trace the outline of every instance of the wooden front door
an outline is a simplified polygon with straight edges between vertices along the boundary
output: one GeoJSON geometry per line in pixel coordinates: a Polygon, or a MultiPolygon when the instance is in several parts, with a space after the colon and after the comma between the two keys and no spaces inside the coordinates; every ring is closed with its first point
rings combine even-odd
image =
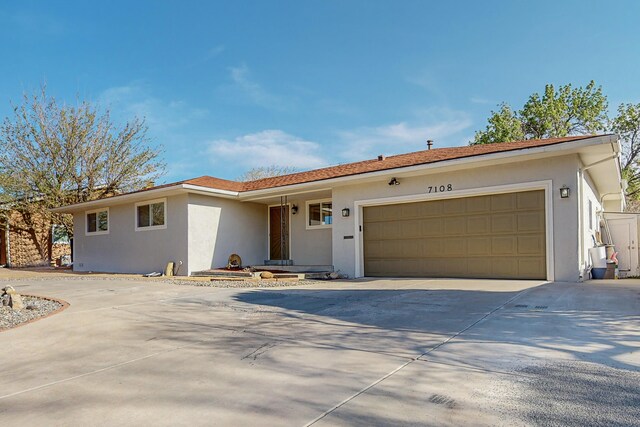
{"type": "Polygon", "coordinates": [[[289,205],[284,205],[282,206],[273,206],[269,208],[269,234],[270,256],[270,260],[289,260],[289,205]]]}

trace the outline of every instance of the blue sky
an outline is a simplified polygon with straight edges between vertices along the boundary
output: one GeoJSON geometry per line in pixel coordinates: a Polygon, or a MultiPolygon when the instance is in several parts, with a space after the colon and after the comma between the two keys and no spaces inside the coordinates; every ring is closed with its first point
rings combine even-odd
{"type": "Polygon", "coordinates": [[[350,1],[173,1],[37,2],[0,0],[0,117],[11,114],[11,102],[19,102],[23,92],[36,90],[45,80],[50,94],[69,103],[79,96],[109,108],[118,122],[137,116],[146,116],[152,143],[164,146],[168,167],[167,182],[206,174],[231,179],[256,166],[278,164],[304,169],[423,149],[427,139],[434,139],[437,147],[465,145],[484,124],[491,110],[503,100],[519,108],[531,92],[541,91],[546,83],[583,85],[592,79],[603,86],[613,110],[621,102],[640,102],[640,32],[637,25],[640,7],[639,1],[350,1]]]}

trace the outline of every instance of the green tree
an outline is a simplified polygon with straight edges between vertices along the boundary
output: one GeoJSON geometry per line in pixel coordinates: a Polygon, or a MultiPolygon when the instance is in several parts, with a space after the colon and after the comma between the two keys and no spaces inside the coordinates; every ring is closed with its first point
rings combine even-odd
{"type": "Polygon", "coordinates": [[[51,224],[63,225],[68,234],[72,236],[72,219],[67,215],[49,213],[49,208],[93,200],[122,192],[142,189],[164,173],[164,164],[158,159],[162,149],[148,147],[147,128],[143,120],[135,119],[119,127],[112,122],[108,111],[103,111],[87,102],[80,101],[74,106],[59,103],[52,97],[48,96],[44,88],[36,94],[25,94],[21,105],[15,106],[13,116],[6,118],[0,126],[0,198],[5,202],[4,207],[21,211],[26,218],[48,218],[51,224]]]}
{"type": "Polygon", "coordinates": [[[492,111],[491,115],[488,120],[488,124],[485,130],[476,132],[474,141],[471,145],[483,144],[487,144],[499,141],[512,141],[523,140],[525,137],[522,123],[516,112],[515,113],[507,103],[502,103],[498,112],[492,111]]]}
{"type": "Polygon", "coordinates": [[[471,145],[522,140],[561,137],[572,135],[592,134],[606,130],[608,122],[607,113],[608,103],[600,85],[596,87],[595,81],[591,81],[587,86],[574,88],[571,84],[561,86],[557,89],[551,84],[546,85],[542,97],[537,92],[531,95],[521,110],[513,111],[506,104],[502,104],[499,112],[492,111],[486,129],[476,133],[471,145]]]}
{"type": "Polygon", "coordinates": [[[636,104],[621,104],[618,108],[616,117],[612,120],[610,129],[619,136],[622,148],[621,164],[623,176],[628,182],[627,196],[632,199],[637,199],[640,195],[640,165],[639,161],[640,153],[640,103],[636,104]]]}

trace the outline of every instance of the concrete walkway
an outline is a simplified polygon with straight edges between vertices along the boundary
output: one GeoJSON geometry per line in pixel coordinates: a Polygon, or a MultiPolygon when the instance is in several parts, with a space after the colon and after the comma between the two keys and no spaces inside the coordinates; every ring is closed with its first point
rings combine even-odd
{"type": "Polygon", "coordinates": [[[525,281],[447,280],[381,280],[341,282],[273,289],[221,289],[119,280],[53,278],[46,280],[25,279],[14,283],[19,292],[47,295],[66,300],[72,305],[62,313],[0,334],[0,426],[134,425],[463,425],[640,425],[640,281],[545,284],[525,281]]]}

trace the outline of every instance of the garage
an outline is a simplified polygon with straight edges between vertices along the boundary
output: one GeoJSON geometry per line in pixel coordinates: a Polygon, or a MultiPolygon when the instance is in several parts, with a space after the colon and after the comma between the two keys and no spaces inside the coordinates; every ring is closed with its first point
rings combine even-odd
{"type": "Polygon", "coordinates": [[[363,207],[364,274],[371,277],[441,277],[515,279],[546,279],[545,190],[536,190],[510,193],[363,207]]]}

